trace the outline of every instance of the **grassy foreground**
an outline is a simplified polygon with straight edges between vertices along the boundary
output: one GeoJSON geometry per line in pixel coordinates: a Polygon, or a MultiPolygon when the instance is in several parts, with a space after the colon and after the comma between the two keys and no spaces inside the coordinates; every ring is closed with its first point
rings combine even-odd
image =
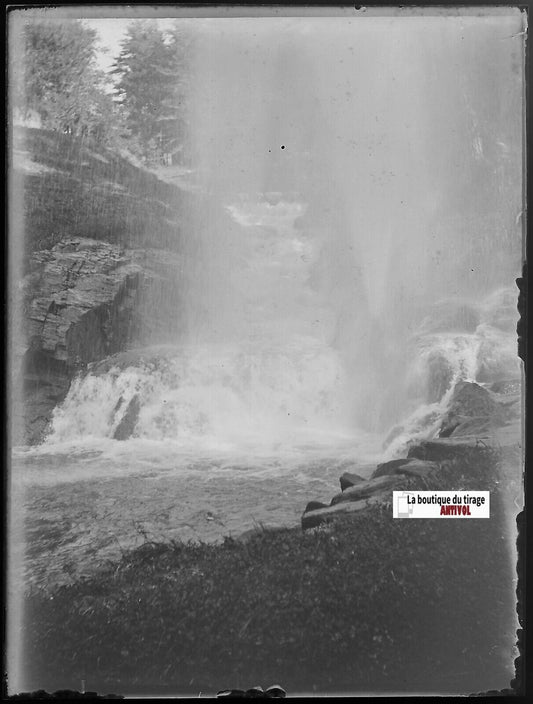
{"type": "Polygon", "coordinates": [[[494,451],[469,447],[429,486],[414,478],[412,487],[432,489],[491,489],[491,518],[474,520],[393,520],[391,506],[377,507],[367,513],[306,532],[297,529],[260,533],[245,542],[227,538],[223,544],[146,544],[90,578],[51,592],[37,592],[27,596],[25,642],[31,688],[78,688],[82,678],[93,691],[209,693],[228,687],[281,684],[288,693],[322,691],[473,691],[507,688],[512,675],[513,575],[503,518],[502,498],[494,481],[497,461],[494,451]]]}

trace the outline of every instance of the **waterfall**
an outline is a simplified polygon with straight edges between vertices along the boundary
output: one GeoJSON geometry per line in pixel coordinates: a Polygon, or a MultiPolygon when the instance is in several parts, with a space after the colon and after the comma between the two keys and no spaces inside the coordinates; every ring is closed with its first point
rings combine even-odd
{"type": "MultiPolygon", "coordinates": [[[[196,189],[187,214],[190,230],[184,238],[187,275],[175,307],[182,317],[167,370],[148,370],[142,365],[75,382],[65,403],[55,414],[51,439],[95,434],[112,438],[134,395],[140,404],[133,434],[154,438],[227,444],[297,443],[372,433],[382,436],[424,404],[440,402],[454,380],[465,378],[484,380],[518,373],[513,343],[517,313],[507,304],[504,327],[486,317],[502,304],[498,294],[519,271],[521,244],[516,215],[521,209],[521,77],[512,68],[521,51],[496,40],[481,43],[473,17],[462,17],[445,24],[438,17],[397,21],[382,16],[369,23],[319,18],[205,19],[197,27],[188,100],[189,148],[196,189]],[[448,56],[455,56],[458,79],[447,69],[448,56]],[[103,413],[89,411],[98,397],[106,407],[103,413]],[[493,92],[490,77],[504,77],[493,92]],[[459,320],[468,307],[474,318],[459,320]],[[438,320],[440,327],[429,330],[427,322],[438,320]]],[[[490,37],[500,36],[498,23],[489,18],[484,31],[490,37]]]]}

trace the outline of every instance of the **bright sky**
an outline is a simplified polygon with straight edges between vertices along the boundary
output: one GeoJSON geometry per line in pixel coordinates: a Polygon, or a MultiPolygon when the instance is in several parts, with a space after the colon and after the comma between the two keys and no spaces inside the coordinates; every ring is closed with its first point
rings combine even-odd
{"type": "MultiPolygon", "coordinates": [[[[97,56],[97,60],[100,68],[106,71],[110,68],[121,49],[120,45],[125,33],[127,27],[133,20],[130,18],[101,18],[99,19],[83,19],[85,24],[98,32],[99,45],[100,51],[97,56]]],[[[160,29],[170,28],[174,23],[175,19],[156,19],[160,29]]]]}

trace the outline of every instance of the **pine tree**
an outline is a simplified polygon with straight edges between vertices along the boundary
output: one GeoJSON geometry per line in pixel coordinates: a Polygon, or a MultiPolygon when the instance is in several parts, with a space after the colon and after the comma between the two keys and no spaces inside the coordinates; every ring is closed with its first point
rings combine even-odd
{"type": "Polygon", "coordinates": [[[162,32],[153,21],[132,22],[128,27],[121,51],[112,70],[117,77],[116,92],[126,115],[126,123],[133,137],[137,139],[143,158],[149,162],[161,162],[166,156],[177,152],[183,128],[182,105],[179,95],[181,86],[180,77],[183,73],[183,52],[180,53],[176,34],[162,32]]]}

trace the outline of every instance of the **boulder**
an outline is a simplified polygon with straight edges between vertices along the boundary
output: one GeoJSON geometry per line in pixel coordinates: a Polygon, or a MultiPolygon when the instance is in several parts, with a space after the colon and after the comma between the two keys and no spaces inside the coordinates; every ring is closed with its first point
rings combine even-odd
{"type": "Polygon", "coordinates": [[[301,520],[302,529],[304,530],[316,527],[342,517],[363,512],[377,503],[382,503],[382,497],[370,497],[366,499],[358,501],[346,501],[326,508],[320,509],[303,514],[301,520]]]}
{"type": "Polygon", "coordinates": [[[365,481],[365,479],[359,475],[355,473],[349,472],[344,472],[339,479],[341,491],[345,491],[346,489],[359,483],[365,481]]]}
{"type": "Polygon", "coordinates": [[[319,501],[314,500],[309,502],[308,503],[304,509],[304,513],[322,508],[325,508],[329,505],[319,501]]]}
{"type": "MultiPolygon", "coordinates": [[[[132,436],[139,417],[140,407],[140,402],[139,397],[136,393],[131,399],[128,404],[125,412],[117,426],[114,433],[113,438],[117,440],[125,440],[132,436]]],[[[122,405],[119,400],[119,406],[122,405]]]]}
{"type": "Polygon", "coordinates": [[[424,461],[414,458],[402,458],[379,464],[375,472],[373,473],[372,478],[376,478],[384,476],[397,475],[420,476],[427,476],[435,473],[439,467],[438,463],[431,461],[424,461]]]}
{"type": "Polygon", "coordinates": [[[349,488],[333,497],[331,501],[331,506],[344,502],[348,502],[359,501],[373,496],[386,497],[389,495],[392,499],[391,489],[397,486],[402,482],[404,478],[398,475],[394,476],[387,475],[362,482],[349,488]]]}
{"type": "Polygon", "coordinates": [[[483,387],[476,383],[463,381],[456,384],[441,425],[439,437],[449,437],[457,426],[464,422],[467,418],[496,418],[498,415],[498,404],[489,391],[483,387]]]}

